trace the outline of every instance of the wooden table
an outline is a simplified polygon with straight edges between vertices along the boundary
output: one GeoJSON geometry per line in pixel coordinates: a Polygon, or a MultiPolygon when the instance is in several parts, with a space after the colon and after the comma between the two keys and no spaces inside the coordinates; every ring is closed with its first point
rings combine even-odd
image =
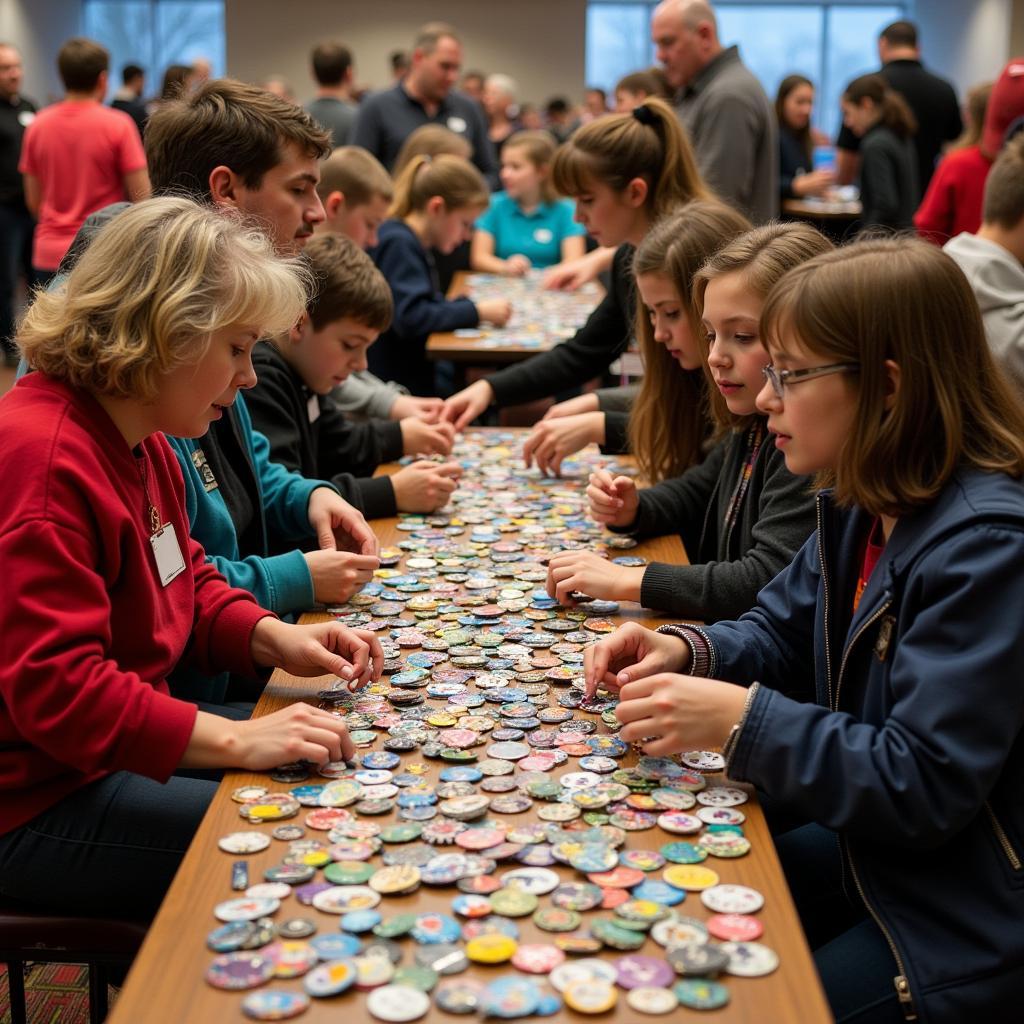
{"type": "MultiPolygon", "coordinates": [[[[205,937],[217,924],[212,911],[218,902],[237,896],[230,888],[231,864],[238,857],[219,851],[216,840],[229,832],[252,829],[271,832],[273,824],[253,826],[241,819],[229,795],[239,786],[258,784],[280,792],[290,787],[270,782],[266,773],[226,772],[109,1018],[112,1024],[221,1024],[244,1020],[240,1005],[245,993],[218,991],[203,981],[205,972],[214,955],[205,946],[205,937]]],[[[744,831],[752,843],[752,853],[737,860],[707,860],[724,881],[751,885],[765,895],[765,908],[758,914],[766,928],[763,941],[780,955],[781,966],[773,975],[755,979],[723,977],[731,995],[731,1004],[708,1019],[749,1024],[813,1024],[832,1020],[760,808],[752,801],[742,807],[748,816],[744,831]]],[[[276,670],[254,713],[263,716],[298,700],[315,701],[328,679],[300,679],[276,670]]],[[[313,1024],[348,1018],[361,1024],[371,1019],[365,1007],[365,994],[351,990],[340,996],[318,1000],[298,1019],[313,1024]]],[[[385,896],[379,908],[386,918],[402,911],[449,913],[455,888],[423,886],[408,897],[385,896]]],[[[337,931],[339,918],[302,905],[289,896],[275,916],[279,920],[298,915],[316,920],[320,933],[337,931]]],[[[647,558],[686,564],[678,536],[650,540],[634,550],[647,558]]],[[[287,844],[273,840],[269,849],[247,857],[251,885],[262,880],[262,871],[281,860],[287,844]]],[[[656,849],[673,837],[658,829],[627,833],[626,849],[656,849]]],[[[509,964],[491,967],[473,964],[463,976],[486,981],[515,971],[509,964]]],[[[522,942],[552,943],[554,935],[539,931],[528,917],[518,919],[522,942]]],[[[638,1018],[621,993],[616,1008],[601,1019],[619,1024],[634,1024],[638,1018]]],[[[396,518],[373,523],[383,545],[392,545],[407,535],[396,530],[396,518]]],[[[625,607],[619,620],[633,619],[652,626],[666,621],[634,605],[625,607]]],[[[682,914],[702,918],[710,915],[693,892],[677,907],[682,914]]],[[[424,1021],[451,1024],[458,1019],[432,1005],[424,1021]]],[[[661,1019],[676,1022],[698,1018],[698,1011],[679,1009],[661,1019]]],[[[552,1021],[582,1021],[585,1017],[565,1007],[552,1021]]],[[[582,878],[571,867],[555,864],[554,869],[568,881],[582,878]]],[[[663,951],[649,937],[640,953],[663,957],[663,951]]],[[[301,979],[270,982],[272,987],[300,990],[301,979]]],[[[405,938],[403,963],[411,962],[412,939],[405,938]]],[[[432,763],[426,779],[435,781],[443,763],[432,763]]],[[[536,820],[533,807],[513,821],[536,820]]],[[[497,876],[517,865],[508,861],[498,865],[497,876]]],[[[423,759],[415,752],[403,755],[403,763],[423,759]]],[[[622,954],[607,950],[599,955],[611,960],[622,954]]],[[[622,761],[625,766],[636,761],[631,751],[622,761]]],[[[393,814],[375,820],[385,824],[393,814]]]]}
{"type": "MultiPolygon", "coordinates": [[[[436,333],[429,337],[426,350],[427,357],[432,360],[446,360],[458,363],[483,366],[504,365],[520,361],[550,348],[556,341],[539,346],[514,343],[493,344],[493,335],[507,333],[481,324],[478,334],[472,337],[460,336],[452,332],[436,333]]],[[[599,285],[591,284],[576,294],[553,292],[546,292],[544,301],[554,308],[578,308],[585,298],[591,310],[598,304],[604,292],[599,285]]],[[[449,299],[466,294],[482,276],[461,271],[454,275],[448,294],[449,299]]],[[[499,279],[493,282],[496,295],[511,291],[520,294],[524,285],[516,279],[499,279]]],[[[523,307],[523,302],[513,297],[513,315],[511,328],[529,318],[531,310],[523,307]]],[[[575,327],[556,340],[565,341],[575,333],[575,327]]]]}
{"type": "Polygon", "coordinates": [[[860,217],[862,213],[862,205],[859,200],[847,201],[835,201],[811,199],[785,199],[782,204],[782,213],[792,217],[817,221],[840,220],[850,221],[860,217]]]}

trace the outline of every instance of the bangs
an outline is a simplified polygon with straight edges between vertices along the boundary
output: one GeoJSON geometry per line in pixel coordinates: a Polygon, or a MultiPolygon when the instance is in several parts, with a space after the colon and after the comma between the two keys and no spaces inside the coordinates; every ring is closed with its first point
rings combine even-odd
{"type": "Polygon", "coordinates": [[[559,194],[573,198],[592,190],[595,183],[601,179],[598,159],[584,151],[570,140],[557,151],[553,164],[551,179],[555,188],[559,194]]]}

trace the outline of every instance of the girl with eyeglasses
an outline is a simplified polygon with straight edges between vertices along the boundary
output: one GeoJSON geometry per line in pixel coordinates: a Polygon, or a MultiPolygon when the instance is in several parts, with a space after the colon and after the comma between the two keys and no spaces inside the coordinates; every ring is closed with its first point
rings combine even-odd
{"type": "Polygon", "coordinates": [[[630,623],[586,650],[586,687],[619,690],[621,737],[656,755],[721,745],[730,778],[752,783],[780,809],[807,823],[777,837],[777,847],[836,1019],[874,1022],[1016,1020],[1024,978],[1024,739],[1024,648],[1019,639],[1024,600],[1024,409],[993,362],[970,285],[951,259],[922,240],[868,240],[819,257],[788,273],[767,298],[761,323],[774,372],[757,401],[791,472],[818,477],[817,529],[787,569],[762,591],[754,608],[738,620],[705,627],[667,626],[654,633],[630,623]]]}
{"type": "MultiPolygon", "coordinates": [[[[714,444],[704,461],[640,491],[632,478],[600,470],[591,475],[587,492],[592,516],[613,530],[640,538],[680,533],[691,562],[688,566],[654,562],[640,567],[622,566],[589,551],[569,551],[550,559],[547,591],[564,604],[573,604],[573,592],[602,599],[636,601],[645,606],[707,621],[738,616],[753,606],[758,591],[786,566],[814,528],[814,502],[809,479],[788,471],[783,454],[771,442],[764,415],[754,406],[769,356],[761,341],[760,316],[766,294],[787,271],[832,248],[831,243],[809,224],[770,224],[741,234],[712,255],[692,277],[693,328],[666,342],[678,367],[645,373],[644,388],[660,390],[659,420],[685,417],[699,426],[699,438],[710,432],[714,444]],[[707,405],[687,395],[678,371],[702,372],[707,405]]],[[[638,253],[638,281],[642,295],[651,291],[643,261],[645,244],[638,253]]],[[[641,433],[633,450],[644,460],[647,448],[641,433]]],[[[675,281],[680,297],[691,292],[690,281],[675,281]]],[[[642,422],[645,406],[639,400],[632,416],[642,422]]],[[[682,436],[681,424],[670,429],[682,436]]]]}

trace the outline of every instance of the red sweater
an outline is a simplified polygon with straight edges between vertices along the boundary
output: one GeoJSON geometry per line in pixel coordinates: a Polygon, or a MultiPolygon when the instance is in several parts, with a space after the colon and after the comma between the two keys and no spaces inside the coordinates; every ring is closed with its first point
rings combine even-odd
{"type": "Polygon", "coordinates": [[[948,154],[938,164],[925,195],[914,217],[914,223],[920,235],[940,246],[962,232],[976,233],[981,226],[984,186],[993,162],[982,154],[979,146],[975,145],[948,154]]]}
{"type": "Polygon", "coordinates": [[[230,670],[253,675],[249,641],[255,624],[267,615],[246,592],[231,588],[189,537],[180,465],[162,434],[151,435],[133,452],[101,406],[89,395],[37,372],[24,377],[0,402],[0,476],[6,492],[0,510],[0,835],[22,824],[77,789],[113,771],[128,770],[165,782],[180,762],[193,728],[197,707],[170,697],[165,677],[184,655],[208,673],[230,670]],[[142,472],[162,521],[173,524],[187,568],[166,586],[161,586],[150,541],[142,472]]]}

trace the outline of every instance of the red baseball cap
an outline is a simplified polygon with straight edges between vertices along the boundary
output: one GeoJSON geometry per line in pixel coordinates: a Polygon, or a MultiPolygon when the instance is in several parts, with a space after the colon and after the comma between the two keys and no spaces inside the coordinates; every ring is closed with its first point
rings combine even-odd
{"type": "Polygon", "coordinates": [[[1024,115],[1024,57],[1012,58],[1003,69],[992,90],[987,108],[981,145],[986,154],[994,158],[1002,148],[1007,129],[1011,123],[1024,115]]]}

